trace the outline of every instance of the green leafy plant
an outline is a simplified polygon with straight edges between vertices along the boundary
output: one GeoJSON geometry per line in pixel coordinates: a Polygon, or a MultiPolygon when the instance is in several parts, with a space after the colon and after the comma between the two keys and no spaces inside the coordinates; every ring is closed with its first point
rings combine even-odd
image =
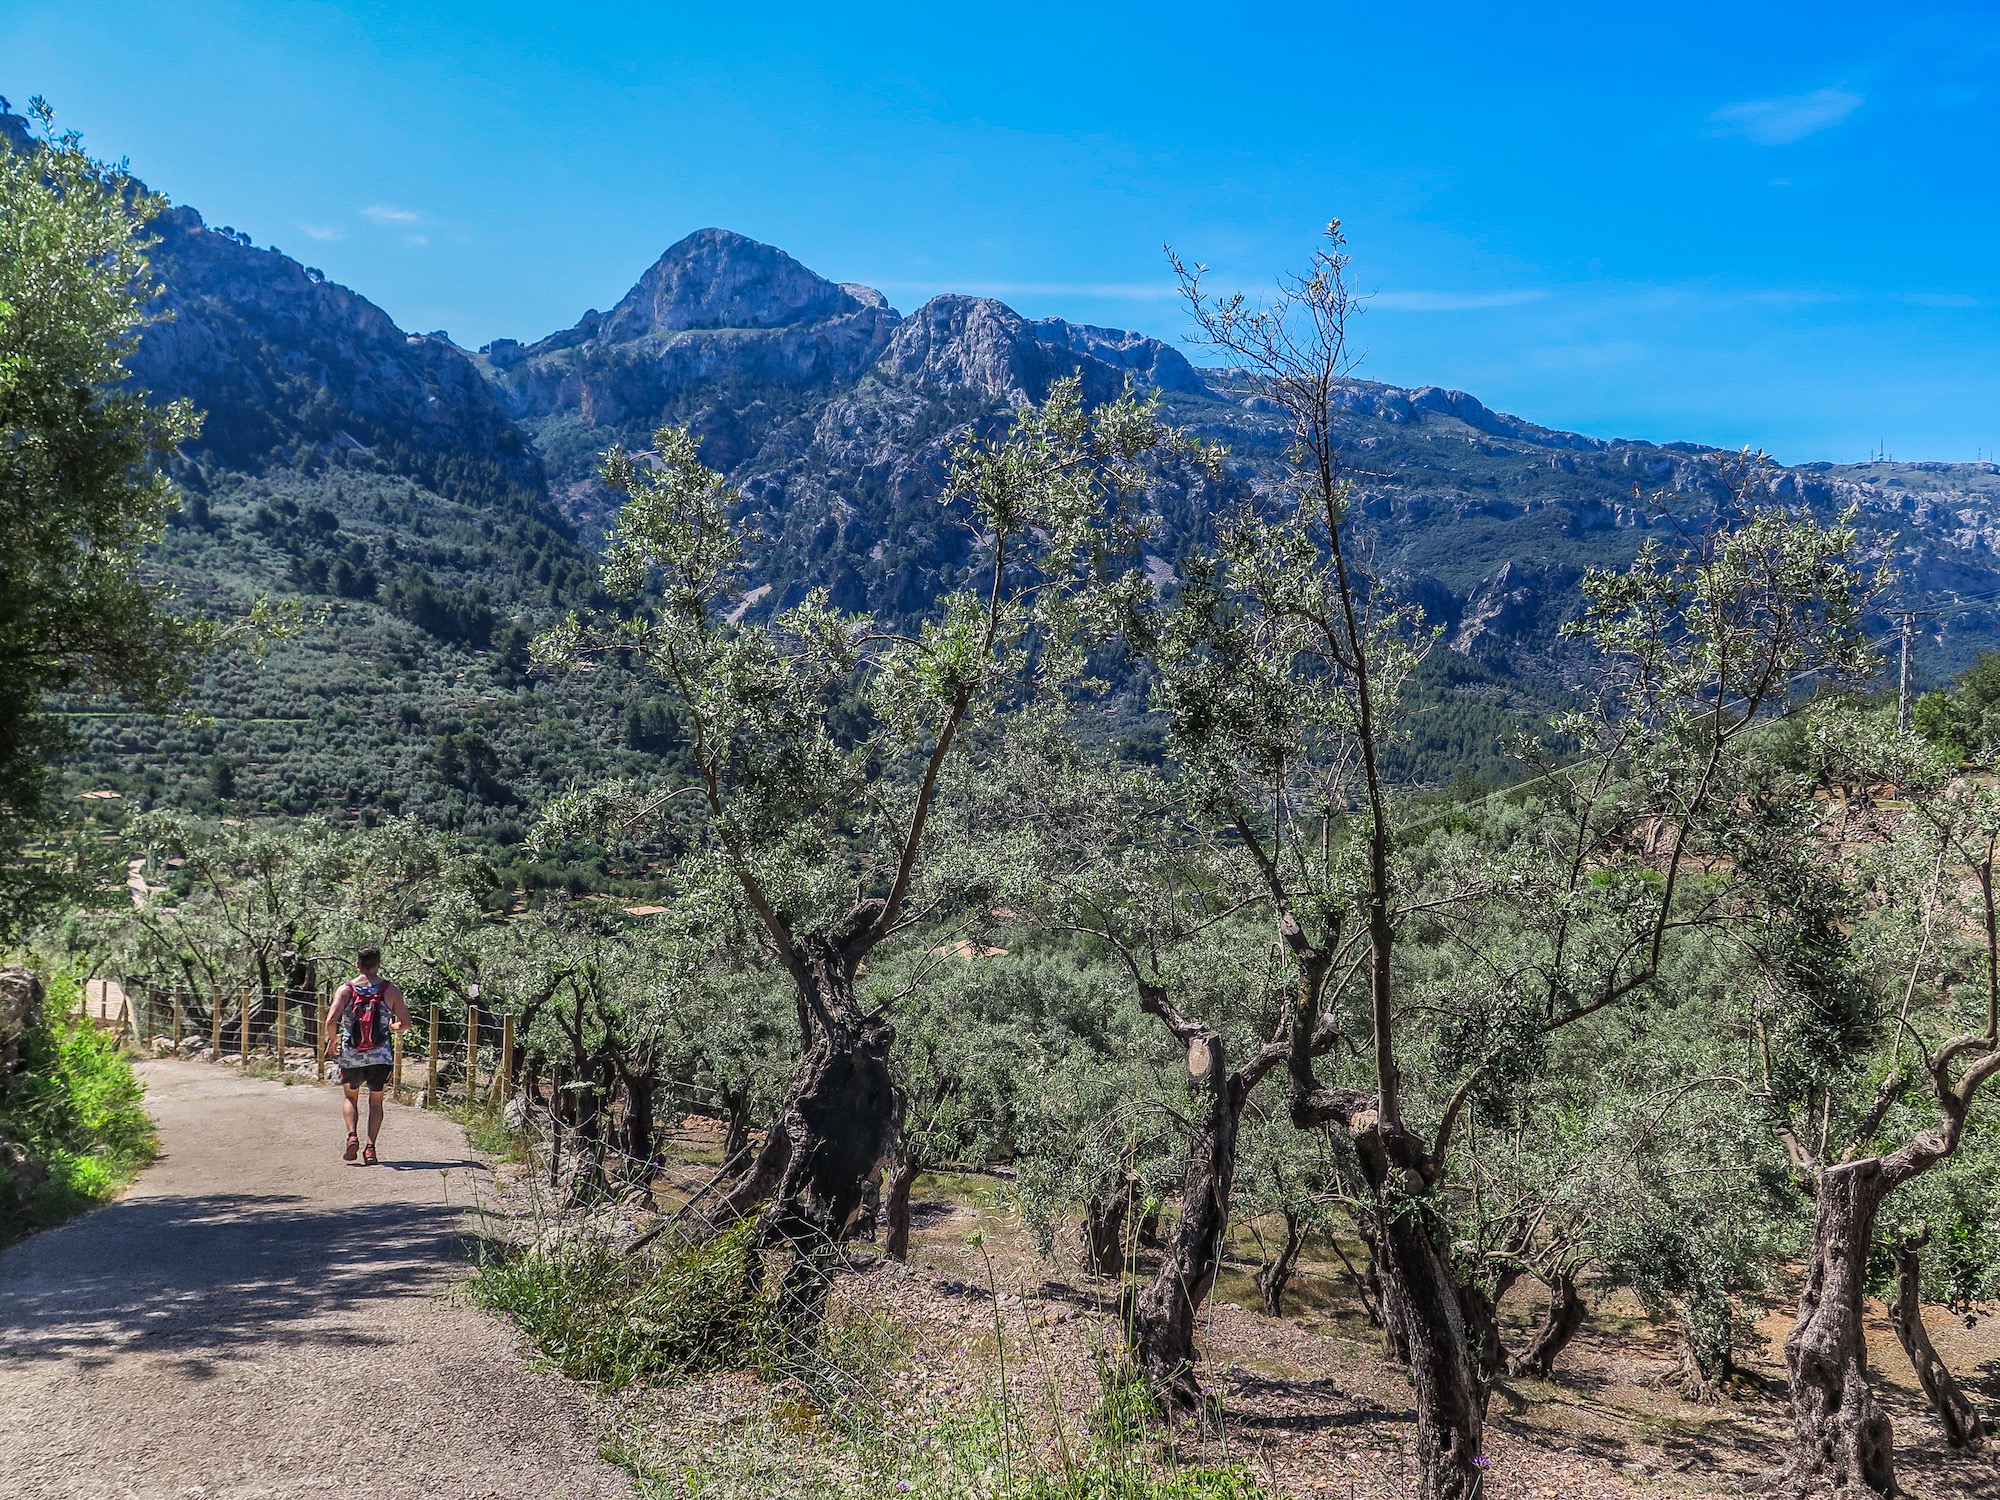
{"type": "Polygon", "coordinates": [[[141,1105],[144,1089],[114,1037],[77,1015],[79,977],[63,971],[50,983],[41,1016],[20,1040],[20,1068],[6,1080],[0,1095],[0,1139],[24,1150],[27,1159],[16,1172],[0,1172],[0,1242],[57,1222],[113,1197],[157,1152],[152,1122],[141,1105]]]}
{"type": "Polygon", "coordinates": [[[759,1288],[758,1221],[746,1219],[724,1234],[653,1257],[627,1256],[611,1243],[583,1233],[555,1237],[543,1245],[489,1255],[481,1263],[473,1290],[480,1304],[508,1314],[565,1375],[615,1388],[642,1380],[669,1380],[722,1370],[773,1368],[785,1337],[776,1299],[759,1288]]]}

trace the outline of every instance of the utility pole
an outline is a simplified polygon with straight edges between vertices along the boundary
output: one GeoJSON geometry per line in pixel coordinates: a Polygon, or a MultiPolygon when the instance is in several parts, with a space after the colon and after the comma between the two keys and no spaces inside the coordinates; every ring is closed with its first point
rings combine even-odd
{"type": "Polygon", "coordinates": [[[1901,638],[1898,707],[1899,728],[1908,729],[1911,722],[1910,699],[1910,684],[1916,619],[1934,617],[1940,612],[1935,610],[1886,610],[1889,617],[1899,621],[1901,638]]]}

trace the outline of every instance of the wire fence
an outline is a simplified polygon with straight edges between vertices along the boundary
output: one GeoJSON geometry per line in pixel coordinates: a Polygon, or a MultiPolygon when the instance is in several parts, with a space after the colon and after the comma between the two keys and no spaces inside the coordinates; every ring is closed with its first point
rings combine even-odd
{"type": "MultiPolygon", "coordinates": [[[[83,1015],[146,1052],[327,1080],[338,1068],[338,1042],[328,1036],[327,1018],[336,986],[211,988],[137,980],[92,979],[83,988],[83,1015]]],[[[513,1016],[483,1011],[475,1005],[450,1010],[435,1004],[412,1010],[410,1027],[393,1037],[390,1086],[394,1097],[429,1104],[455,1099],[462,1104],[504,1105],[517,1092],[519,1063],[513,1016]]]]}

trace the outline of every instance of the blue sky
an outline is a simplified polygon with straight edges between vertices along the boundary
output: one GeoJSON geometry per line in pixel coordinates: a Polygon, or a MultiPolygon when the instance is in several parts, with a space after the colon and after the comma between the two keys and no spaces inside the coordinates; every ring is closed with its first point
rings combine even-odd
{"type": "Polygon", "coordinates": [[[1533,420],[1601,435],[1761,445],[1785,460],[1994,457],[2000,433],[2000,4],[1329,5],[893,5],[186,3],[0,4],[0,93],[46,96],[100,155],[125,158],[156,187],[364,292],[413,330],[446,329],[463,344],[539,336],[613,303],[661,249],[691,229],[720,224],[780,245],[826,276],[877,284],[905,311],[941,289],[991,293],[1027,312],[1182,335],[1161,245],[1211,265],[1217,285],[1256,287],[1303,258],[1329,215],[1345,219],[1363,285],[1377,292],[1361,330],[1372,379],[1455,386],[1533,420]]]}

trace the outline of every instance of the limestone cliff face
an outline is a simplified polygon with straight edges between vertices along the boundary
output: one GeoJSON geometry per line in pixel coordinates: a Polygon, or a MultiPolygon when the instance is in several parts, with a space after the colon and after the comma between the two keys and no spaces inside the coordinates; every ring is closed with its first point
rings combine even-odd
{"type": "Polygon", "coordinates": [[[1036,322],[1033,326],[1034,337],[1041,343],[1093,359],[1131,376],[1136,385],[1192,395],[1208,394],[1208,386],[1182,353],[1157,339],[1129,331],[1070,323],[1058,317],[1036,322]]]}
{"type": "Polygon", "coordinates": [[[767,538],[772,588],[759,597],[763,607],[779,608],[808,586],[827,586],[841,605],[904,614],[925,608],[962,562],[964,537],[931,500],[942,485],[951,446],[970,430],[995,431],[1018,406],[1043,400],[1054,380],[1074,373],[1091,401],[1111,400],[1129,386],[1192,394],[1207,389],[1181,354],[1143,335],[1052,320],[1034,323],[993,299],[946,295],[903,317],[873,288],[825,279],[775,247],[711,228],[672,245],[610,313],[589,312],[574,326],[529,345],[498,340],[478,357],[509,409],[541,442],[562,505],[588,531],[605,525],[616,501],[593,478],[600,453],[615,443],[642,450],[661,424],[685,425],[701,439],[703,459],[736,480],[746,496],[747,516],[767,538]]]}
{"type": "MultiPolygon", "coordinates": [[[[1008,405],[1042,401],[1055,380],[1073,374],[1081,378],[1085,400],[1096,402],[1114,398],[1125,388],[1127,370],[1097,357],[1089,348],[1040,338],[1041,325],[1032,324],[1004,304],[989,298],[946,295],[933,298],[899,327],[875,369],[880,376],[940,390],[969,390],[1008,405]]],[[[1080,332],[1060,323],[1061,333],[1080,332]]]]}
{"type": "MultiPolygon", "coordinates": [[[[204,413],[203,431],[184,456],[196,465],[256,471],[313,450],[369,448],[392,469],[468,501],[514,510],[541,510],[548,490],[539,457],[471,358],[442,335],[407,334],[374,303],[274,249],[259,249],[236,231],[209,227],[195,209],[181,205],[152,220],[150,260],[161,287],[156,310],[168,316],[148,328],[130,365],[138,384],[163,399],[185,397],[204,413]]],[[[32,150],[34,137],[25,119],[0,106],[0,150],[32,150]]]]}
{"type": "MultiPolygon", "coordinates": [[[[1132,387],[1161,395],[1170,418],[1231,451],[1223,483],[1163,484],[1156,495],[1158,579],[1187,548],[1208,543],[1218,509],[1271,496],[1288,439],[1276,407],[1255,383],[1227,370],[1198,370],[1169,345],[1136,333],[1050,319],[1032,322],[993,298],[944,294],[902,317],[874,290],[820,277],[781,251],[721,230],[704,230],[671,247],[616,307],[531,345],[496,343],[479,357],[511,408],[540,439],[563,504],[587,531],[607,524],[614,501],[592,478],[598,454],[615,441],[643,448],[659,423],[685,424],[701,438],[703,457],[738,484],[754,532],[759,610],[784,608],[811,586],[827,587],[841,606],[907,616],[964,578],[965,535],[936,505],[953,444],[969,433],[997,433],[1021,405],[1042,400],[1055,379],[1074,374],[1093,403],[1132,387]]],[[[1614,441],[1554,430],[1492,409],[1464,391],[1349,380],[1339,394],[1366,543],[1377,565],[1445,631],[1446,646],[1507,670],[1558,679],[1568,670],[1556,627],[1575,610],[1583,567],[1621,564],[1647,535],[1711,523],[1726,505],[1699,446],[1614,441]]],[[[2000,546],[2000,502],[1984,492],[1945,500],[1936,481],[1870,482],[1806,469],[1782,473],[1773,497],[1827,511],[1853,504],[1886,529],[1904,528],[1912,580],[1972,578],[1953,548],[2000,546]]]]}
{"type": "Polygon", "coordinates": [[[406,334],[376,305],[274,250],[258,249],[233,233],[208,227],[194,209],[180,206],[154,220],[152,259],[170,319],[149,329],[131,365],[139,382],[164,396],[185,396],[207,414],[194,452],[213,464],[252,470],[294,456],[303,447],[366,447],[432,487],[446,486],[538,507],[547,495],[540,460],[472,359],[441,335],[406,334]]]}
{"type": "MultiPolygon", "coordinates": [[[[559,419],[628,443],[641,442],[660,421],[684,422],[705,433],[726,467],[750,459],[770,418],[792,398],[839,396],[869,376],[883,383],[976,394],[1003,406],[1041,400],[1054,379],[1076,372],[1091,400],[1109,399],[1131,383],[1187,392],[1203,389],[1198,375],[1178,352],[1142,335],[1051,320],[1033,324],[995,300],[951,295],[935,298],[905,320],[872,288],[828,281],[776,248],[717,228],[691,234],[667,250],[610,313],[589,312],[575,326],[528,345],[502,339],[482,350],[483,361],[514,413],[534,425],[559,419]]],[[[572,483],[585,477],[558,454],[558,473],[572,483]]]]}
{"type": "MultiPolygon", "coordinates": [[[[654,427],[667,421],[713,428],[709,457],[727,468],[747,455],[752,440],[738,412],[757,403],[822,393],[854,381],[881,355],[900,319],[878,291],[828,282],[782,251],[728,231],[710,228],[688,236],[668,249],[609,313],[588,312],[575,326],[528,345],[501,339],[481,350],[484,365],[513,413],[535,429],[557,425],[597,437],[595,444],[579,440],[556,454],[559,476],[572,487],[587,485],[596,450],[619,442],[642,447],[654,427]]],[[[761,428],[760,412],[748,416],[750,428],[761,428]]]]}

